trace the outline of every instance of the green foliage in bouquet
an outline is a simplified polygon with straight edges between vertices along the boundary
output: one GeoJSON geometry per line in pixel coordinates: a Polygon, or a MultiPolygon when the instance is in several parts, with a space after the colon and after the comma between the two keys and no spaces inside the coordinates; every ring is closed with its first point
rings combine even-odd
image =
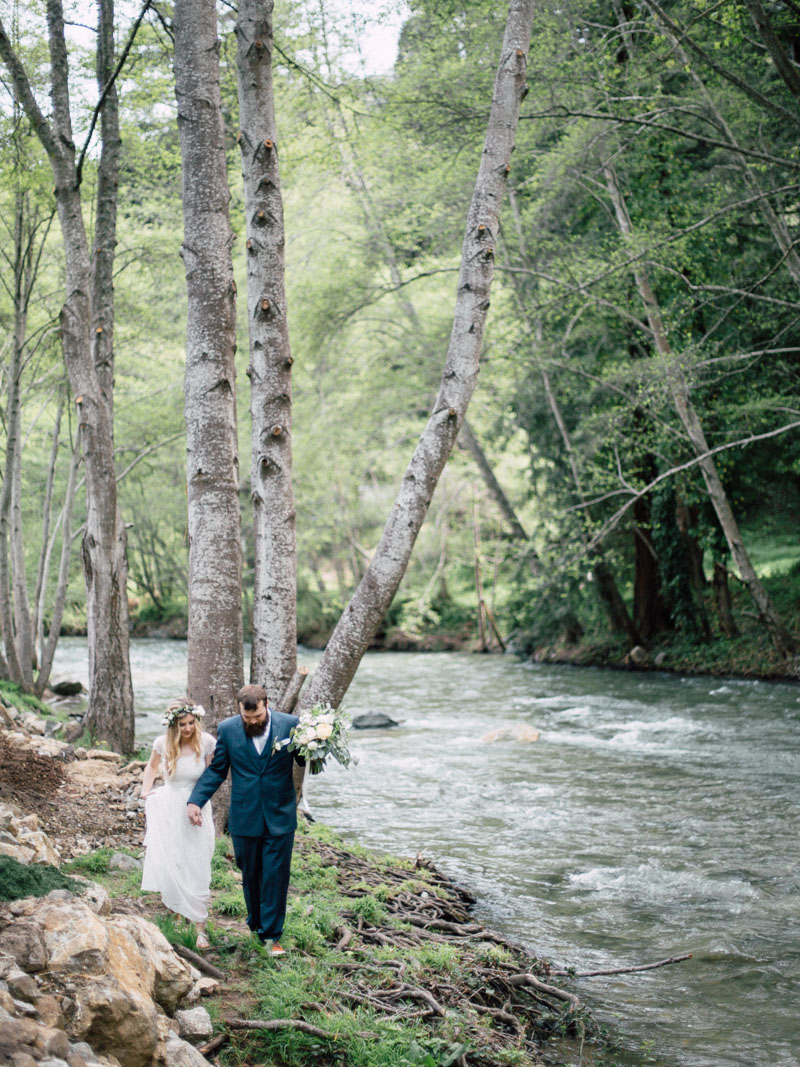
{"type": "Polygon", "coordinates": [[[347,735],[350,719],[341,709],[334,709],[329,705],[317,703],[310,709],[302,711],[299,716],[299,723],[291,730],[289,738],[274,742],[273,753],[287,747],[290,752],[295,753],[305,760],[312,774],[317,774],[322,770],[327,759],[331,756],[344,767],[356,762],[356,758],[352,756],[348,748],[347,735]]]}

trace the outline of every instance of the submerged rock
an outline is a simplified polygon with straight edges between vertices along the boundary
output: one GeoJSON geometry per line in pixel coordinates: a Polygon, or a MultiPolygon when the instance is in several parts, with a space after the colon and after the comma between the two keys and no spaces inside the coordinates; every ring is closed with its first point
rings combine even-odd
{"type": "Polygon", "coordinates": [[[351,723],[354,729],[367,729],[388,728],[400,725],[384,713],[378,712],[370,712],[356,716],[351,723]]]}
{"type": "Polygon", "coordinates": [[[540,732],[535,728],[526,724],[517,723],[513,724],[506,723],[497,727],[480,738],[482,743],[491,743],[501,741],[508,741],[528,743],[533,743],[539,740],[540,732]]]}

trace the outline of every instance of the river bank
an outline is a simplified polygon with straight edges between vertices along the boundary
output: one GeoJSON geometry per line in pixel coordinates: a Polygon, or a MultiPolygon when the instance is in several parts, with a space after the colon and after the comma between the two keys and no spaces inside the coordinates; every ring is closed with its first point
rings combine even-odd
{"type": "MultiPolygon", "coordinates": [[[[222,1064],[272,1063],[295,1067],[343,1061],[364,1067],[405,1064],[427,1067],[499,1067],[578,1062],[570,1039],[581,1045],[600,1034],[575,993],[565,988],[548,963],[471,918],[474,897],[420,855],[413,860],[376,854],[343,842],[325,827],[301,823],[295,851],[285,943],[290,955],[276,963],[246,934],[240,878],[227,837],[218,842],[213,869],[209,952],[193,958],[194,929],[166,912],[158,899],[139,890],[143,813],[137,801],[143,761],[127,762],[109,752],[80,750],[58,740],[58,722],[7,706],[0,713],[0,803],[15,814],[8,824],[31,827],[48,846],[49,869],[89,878],[109,894],[111,914],[148,919],[201,970],[213,973],[217,982],[204,999],[216,1030],[203,1047],[211,1062],[222,1064]]],[[[36,862],[22,841],[7,845],[0,896],[9,901],[25,891],[8,892],[10,856],[18,855],[23,888],[26,863],[36,862]]],[[[125,1049],[104,1031],[103,1053],[125,1065],[125,1049]]],[[[37,905],[29,902],[12,913],[33,922],[37,905]]],[[[51,1010],[69,1032],[69,1012],[59,1002],[51,1010]]],[[[69,890],[60,887],[59,904],[68,904],[69,890]]]]}

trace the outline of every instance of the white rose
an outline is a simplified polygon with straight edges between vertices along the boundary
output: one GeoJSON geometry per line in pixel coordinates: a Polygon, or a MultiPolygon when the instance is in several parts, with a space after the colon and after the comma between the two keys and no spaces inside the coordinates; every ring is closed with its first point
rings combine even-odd
{"type": "Polygon", "coordinates": [[[322,740],[324,740],[330,737],[333,731],[333,726],[326,722],[323,722],[317,726],[316,731],[317,737],[322,740]]]}
{"type": "Polygon", "coordinates": [[[318,747],[318,742],[314,741],[310,741],[307,746],[309,750],[309,751],[313,751],[317,749],[319,746],[318,747]]]}

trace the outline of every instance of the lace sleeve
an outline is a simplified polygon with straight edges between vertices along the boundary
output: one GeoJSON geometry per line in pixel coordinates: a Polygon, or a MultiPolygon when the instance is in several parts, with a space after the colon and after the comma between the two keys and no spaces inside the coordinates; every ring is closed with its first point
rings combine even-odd
{"type": "Polygon", "coordinates": [[[211,734],[203,732],[202,737],[202,747],[203,755],[206,759],[213,754],[216,747],[216,739],[211,734]]]}

